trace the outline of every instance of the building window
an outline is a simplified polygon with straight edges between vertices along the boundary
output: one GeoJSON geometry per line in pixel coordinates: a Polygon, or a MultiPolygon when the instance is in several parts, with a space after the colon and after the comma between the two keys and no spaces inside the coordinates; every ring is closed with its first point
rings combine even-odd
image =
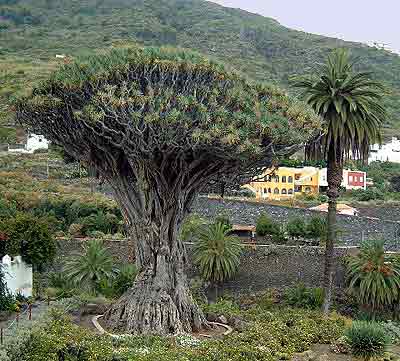
{"type": "Polygon", "coordinates": [[[279,189],[277,188],[274,189],[274,194],[279,194],[279,189]]]}
{"type": "Polygon", "coordinates": [[[292,195],[293,193],[293,189],[289,189],[288,192],[289,195],[292,195]]]}
{"type": "Polygon", "coordinates": [[[264,188],[264,194],[268,193],[267,192],[267,188],[264,188]]]}
{"type": "Polygon", "coordinates": [[[300,178],[300,174],[296,174],[295,176],[295,180],[299,180],[300,178]]]}
{"type": "Polygon", "coordinates": [[[358,177],[356,176],[354,176],[354,181],[357,182],[358,181],[358,177]]]}
{"type": "Polygon", "coordinates": [[[310,193],[311,192],[311,188],[310,187],[306,187],[305,189],[305,193],[310,193]]]}
{"type": "Polygon", "coordinates": [[[277,174],[275,177],[275,182],[279,183],[279,177],[277,174]]]}
{"type": "Polygon", "coordinates": [[[295,192],[301,192],[302,188],[301,186],[295,186],[295,192]]]}
{"type": "Polygon", "coordinates": [[[286,176],[282,176],[282,183],[286,183],[286,176]]]}
{"type": "Polygon", "coordinates": [[[360,178],[360,182],[364,182],[364,179],[362,175],[360,178]]]}
{"type": "Polygon", "coordinates": [[[286,189],[282,189],[281,194],[285,194],[286,195],[287,194],[287,190],[286,189]]]}
{"type": "Polygon", "coordinates": [[[288,178],[288,183],[293,183],[293,178],[294,177],[290,176],[288,178]]]}
{"type": "Polygon", "coordinates": [[[353,177],[351,174],[349,177],[349,181],[352,182],[353,182],[353,177]]]}
{"type": "Polygon", "coordinates": [[[268,188],[268,193],[271,193],[271,188],[268,188]]]}

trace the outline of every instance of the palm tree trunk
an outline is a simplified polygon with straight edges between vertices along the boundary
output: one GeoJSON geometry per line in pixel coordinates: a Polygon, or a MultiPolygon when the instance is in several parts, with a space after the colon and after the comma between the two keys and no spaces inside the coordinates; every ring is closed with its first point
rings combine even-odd
{"type": "Polygon", "coordinates": [[[323,284],[325,296],[323,307],[324,314],[328,314],[332,302],[332,298],[334,278],[334,247],[337,235],[337,199],[339,196],[339,191],[342,180],[343,166],[342,159],[339,153],[335,147],[331,145],[328,154],[328,169],[327,174],[329,203],[327,220],[328,222],[328,231],[326,243],[324,277],[323,284]]]}

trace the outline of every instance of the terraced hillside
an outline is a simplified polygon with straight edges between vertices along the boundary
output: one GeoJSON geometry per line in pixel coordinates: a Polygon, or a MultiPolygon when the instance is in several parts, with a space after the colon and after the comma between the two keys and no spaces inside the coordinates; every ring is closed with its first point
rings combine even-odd
{"type": "Polygon", "coordinates": [[[13,128],[5,129],[4,125],[13,123],[10,105],[15,97],[27,91],[56,67],[63,63],[66,59],[56,58],[57,53],[74,57],[114,46],[124,46],[132,42],[148,45],[167,45],[191,48],[224,62],[254,79],[276,83],[288,87],[290,76],[311,71],[314,65],[322,60],[330,50],[336,47],[350,48],[354,56],[359,57],[361,67],[375,72],[377,77],[387,83],[389,92],[385,100],[392,115],[386,127],[385,135],[400,134],[400,56],[384,51],[358,44],[292,30],[281,25],[275,20],[235,9],[231,9],[201,0],[0,0],[0,126],[0,142],[14,137],[13,128]]]}

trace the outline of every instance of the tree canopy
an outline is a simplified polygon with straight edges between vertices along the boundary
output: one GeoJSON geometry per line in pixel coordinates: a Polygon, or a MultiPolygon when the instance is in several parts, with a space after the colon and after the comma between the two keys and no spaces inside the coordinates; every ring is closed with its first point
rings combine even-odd
{"type": "MultiPolygon", "coordinates": [[[[172,166],[168,170],[174,179],[183,163],[191,164],[193,159],[197,159],[195,167],[209,168],[210,163],[214,165],[210,173],[221,174],[232,168],[246,170],[288,151],[290,147],[305,143],[313,129],[319,128],[319,120],[310,109],[273,87],[249,83],[235,73],[226,71],[222,65],[212,62],[197,54],[181,50],[150,48],[133,48],[135,49],[114,50],[107,54],[83,58],[65,66],[18,104],[17,111],[19,120],[47,136],[57,144],[62,144],[70,155],[89,163],[93,163],[111,178],[115,164],[122,160],[133,160],[129,168],[137,168],[139,163],[157,162],[160,167],[172,166]]],[[[138,173],[132,175],[139,178],[138,173]]]]}

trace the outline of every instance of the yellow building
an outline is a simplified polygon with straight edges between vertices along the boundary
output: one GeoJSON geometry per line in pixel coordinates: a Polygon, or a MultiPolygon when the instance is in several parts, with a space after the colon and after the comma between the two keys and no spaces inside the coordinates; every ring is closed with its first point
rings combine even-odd
{"type": "Polygon", "coordinates": [[[267,169],[262,176],[259,177],[244,187],[251,190],[256,194],[256,198],[260,199],[283,200],[292,198],[299,194],[318,194],[319,190],[319,169],[314,167],[293,168],[285,167],[278,167],[280,168],[267,169]]]}

